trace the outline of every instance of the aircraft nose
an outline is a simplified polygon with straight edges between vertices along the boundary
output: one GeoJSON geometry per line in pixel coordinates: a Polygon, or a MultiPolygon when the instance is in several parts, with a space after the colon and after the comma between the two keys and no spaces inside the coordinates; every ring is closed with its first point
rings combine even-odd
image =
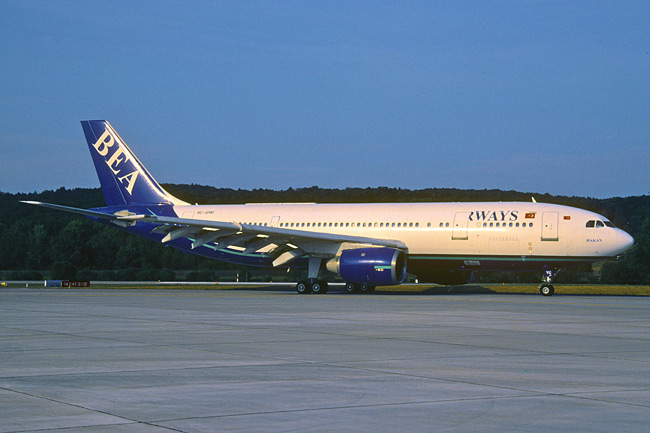
{"type": "Polygon", "coordinates": [[[634,241],[633,237],[624,231],[619,229],[618,231],[617,242],[620,249],[620,253],[628,249],[633,246],[634,242],[634,241]]]}

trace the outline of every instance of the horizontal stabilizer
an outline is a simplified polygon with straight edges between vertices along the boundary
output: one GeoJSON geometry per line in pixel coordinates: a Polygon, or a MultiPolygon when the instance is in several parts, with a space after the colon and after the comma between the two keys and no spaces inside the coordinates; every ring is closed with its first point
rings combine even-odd
{"type": "Polygon", "coordinates": [[[124,218],[125,215],[111,214],[85,209],[71,207],[47,203],[40,202],[36,201],[21,201],[22,203],[40,206],[66,212],[103,219],[112,220],[119,220],[124,218]]]}

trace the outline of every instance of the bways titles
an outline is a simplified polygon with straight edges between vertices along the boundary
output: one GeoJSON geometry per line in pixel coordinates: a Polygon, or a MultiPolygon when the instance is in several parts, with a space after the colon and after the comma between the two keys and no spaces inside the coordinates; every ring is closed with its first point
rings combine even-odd
{"type": "Polygon", "coordinates": [[[510,210],[503,210],[499,211],[474,211],[470,212],[469,217],[469,221],[517,221],[518,217],[518,210],[508,211],[510,210]]]}

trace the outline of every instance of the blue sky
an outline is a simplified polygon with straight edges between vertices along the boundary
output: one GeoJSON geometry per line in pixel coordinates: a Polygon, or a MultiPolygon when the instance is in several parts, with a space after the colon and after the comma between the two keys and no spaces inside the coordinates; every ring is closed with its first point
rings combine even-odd
{"type": "Polygon", "coordinates": [[[0,24],[2,45],[0,82],[0,192],[30,192],[48,189],[98,186],[79,120],[108,119],[159,182],[204,184],[218,187],[283,189],[313,186],[338,188],[376,186],[411,188],[446,187],[475,189],[494,188],[539,193],[604,197],[650,194],[650,1],[336,1],[152,2],[4,1],[0,24]]]}

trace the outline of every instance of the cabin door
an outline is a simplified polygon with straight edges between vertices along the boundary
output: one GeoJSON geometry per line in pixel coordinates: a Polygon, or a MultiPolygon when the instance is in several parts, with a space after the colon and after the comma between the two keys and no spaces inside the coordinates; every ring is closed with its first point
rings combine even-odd
{"type": "Polygon", "coordinates": [[[542,230],[541,241],[559,241],[558,230],[559,214],[556,212],[543,212],[542,217],[542,230]]]}
{"type": "Polygon", "coordinates": [[[457,212],[455,215],[453,228],[452,235],[452,240],[467,240],[468,236],[469,212],[457,212]]]}

